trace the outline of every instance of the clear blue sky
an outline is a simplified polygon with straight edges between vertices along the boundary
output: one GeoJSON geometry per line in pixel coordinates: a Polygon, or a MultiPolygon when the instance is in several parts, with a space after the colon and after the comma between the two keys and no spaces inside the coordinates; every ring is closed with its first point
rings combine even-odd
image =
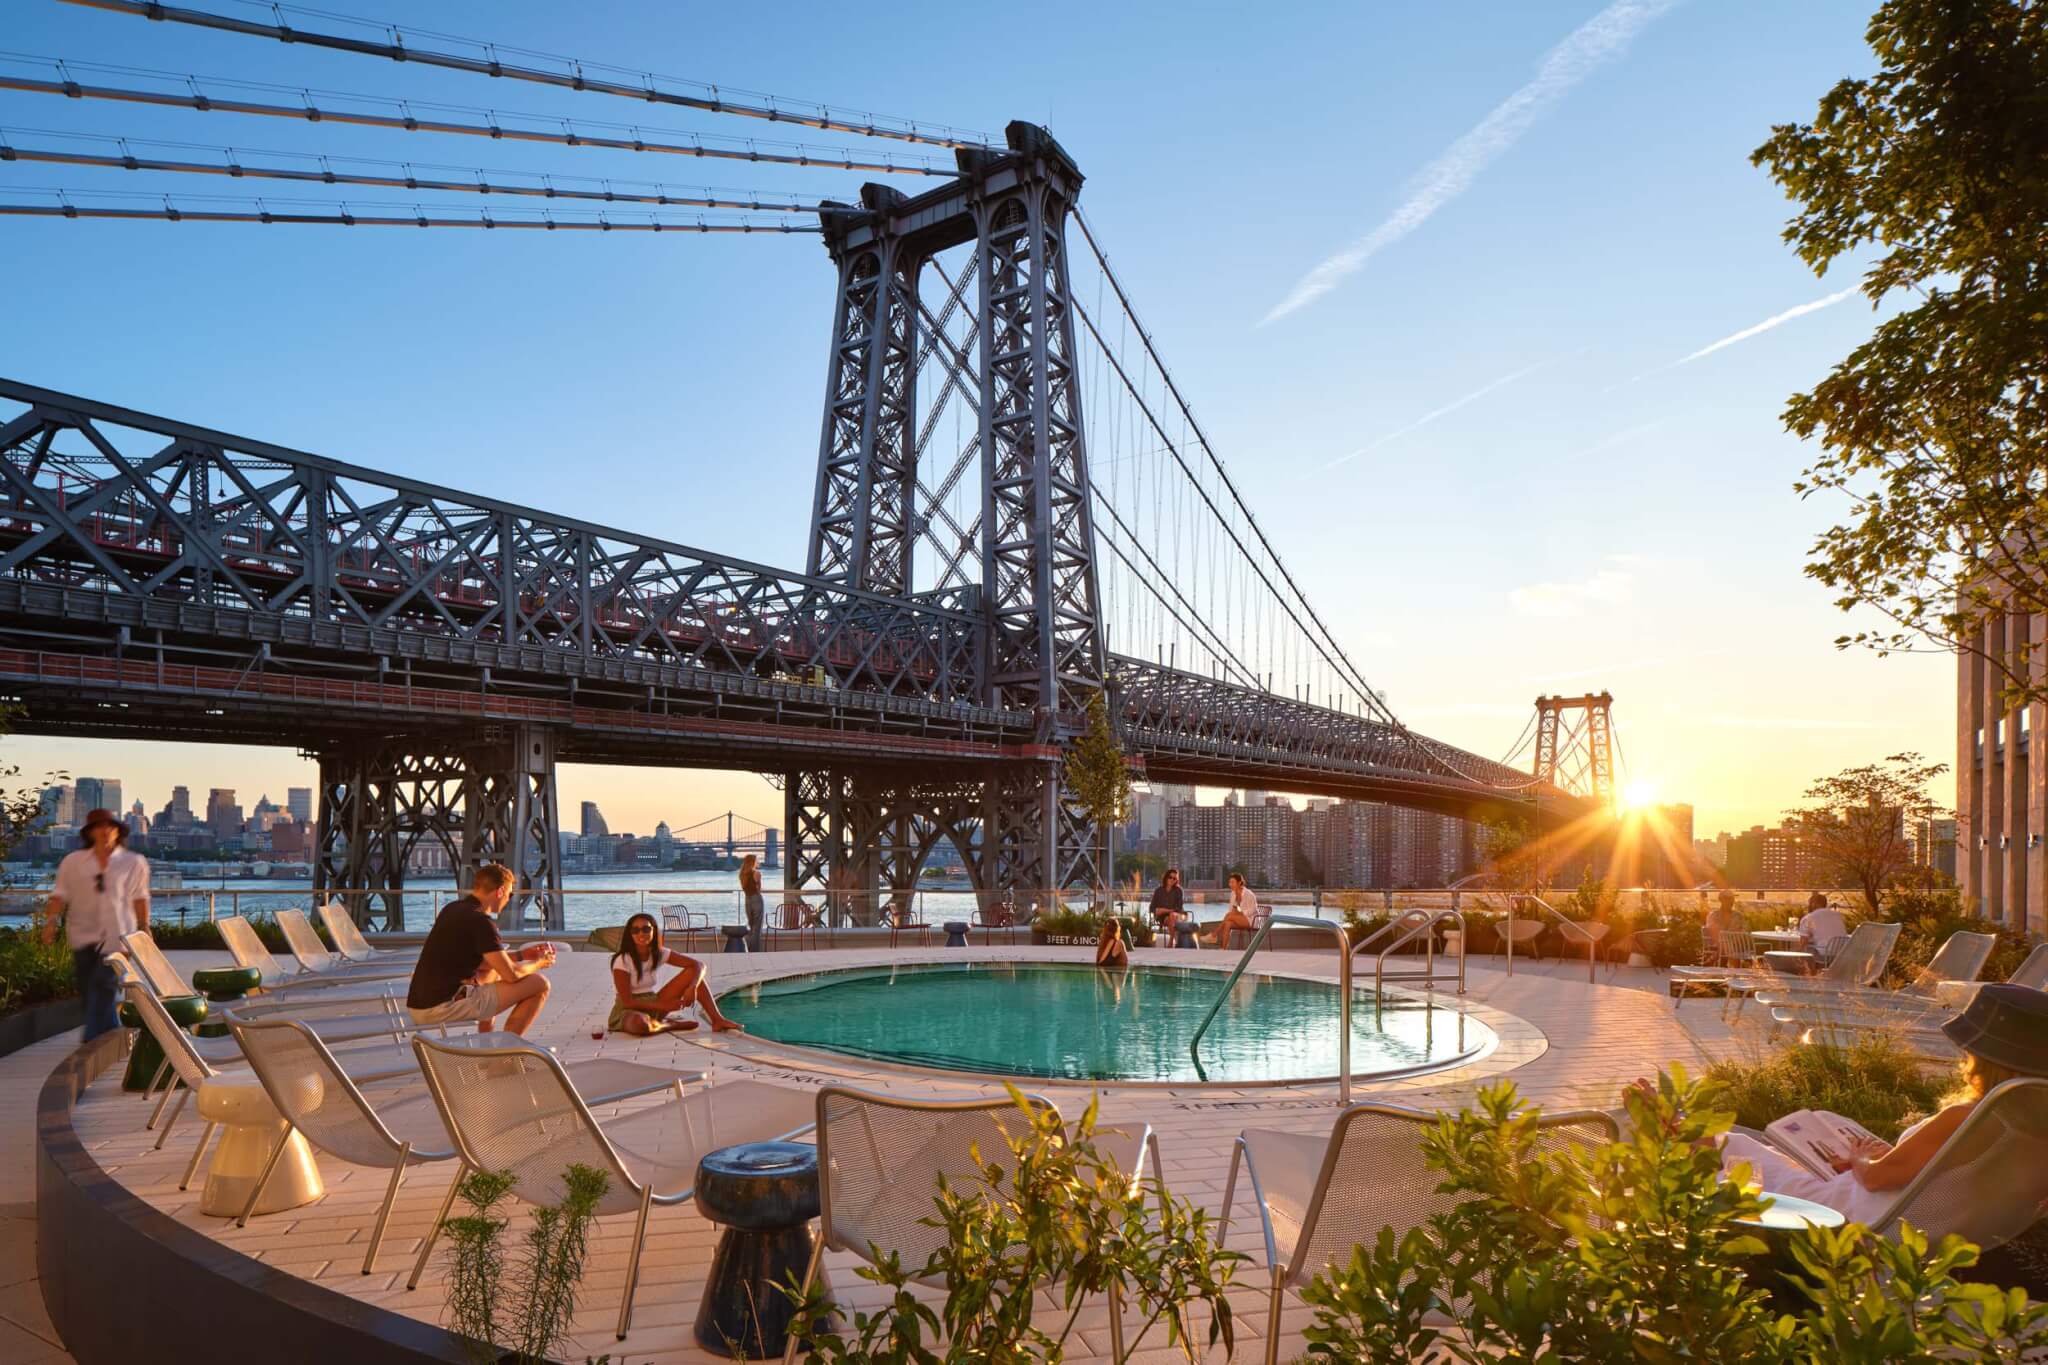
{"type": "MultiPolygon", "coordinates": [[[[1406,720],[1481,752],[1507,748],[1538,691],[1613,688],[1631,772],[1698,806],[1702,832],[1774,817],[1810,778],[1905,747],[1953,758],[1951,665],[1835,653],[1843,620],[1798,569],[1832,510],[1791,494],[1804,452],[1778,425],[1780,407],[1868,332],[1871,313],[1853,297],[1678,365],[1681,359],[1850,284],[1815,280],[1777,237],[1789,207],[1747,157],[1773,123],[1808,117],[1828,84],[1871,65],[1861,36],[1871,2],[1498,3],[1287,6],[1042,4],[1031,11],[1044,40],[1019,49],[1015,9],[907,4],[880,34],[866,10],[350,0],[348,12],[737,86],[999,131],[1013,117],[1048,123],[1089,176],[1083,202],[1217,446],[1341,637],[1406,720]],[[1431,210],[1318,298],[1261,326],[1310,270],[1421,202],[1431,210]]],[[[833,278],[817,240],[4,221],[11,326],[0,339],[0,373],[776,564],[802,564],[833,278]]],[[[42,0],[11,0],[4,46],[15,52],[747,136],[781,129],[128,19],[42,0]]],[[[24,146],[43,128],[853,198],[861,176],[422,136],[0,93],[0,127],[24,146]]],[[[155,809],[176,780],[281,794],[309,769],[278,750],[162,750],[15,740],[23,765],[120,776],[155,809]]],[[[725,808],[778,819],[780,799],[752,778],[572,769],[564,800],[600,799],[616,830],[725,808]]],[[[326,190],[35,166],[0,162],[0,191],[29,186],[340,199],[326,190]]],[[[366,189],[351,204],[414,197],[366,189]]]]}

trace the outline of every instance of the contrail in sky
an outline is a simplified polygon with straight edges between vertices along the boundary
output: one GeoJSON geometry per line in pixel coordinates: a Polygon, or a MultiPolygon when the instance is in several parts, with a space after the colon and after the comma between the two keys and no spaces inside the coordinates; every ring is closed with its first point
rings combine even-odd
{"type": "Polygon", "coordinates": [[[1484,168],[1518,141],[1542,113],[1603,63],[1622,54],[1638,32],[1675,5],[1679,0],[1616,0],[1547,53],[1536,77],[1505,100],[1421,172],[1412,195],[1373,231],[1317,265],[1260,321],[1262,327],[1303,307],[1328,292],[1378,252],[1414,231],[1438,209],[1465,191],[1484,168]]]}
{"type": "Polygon", "coordinates": [[[1323,466],[1323,472],[1339,467],[1439,419],[1541,368],[1549,361],[1540,361],[1497,379],[1414,420],[1323,466]]]}
{"type": "Polygon", "coordinates": [[[1716,341],[1680,359],[1671,368],[1686,364],[1775,328],[1789,321],[1834,305],[1859,292],[1860,286],[1853,285],[1838,292],[1814,301],[1788,309],[1761,322],[1716,341]]]}

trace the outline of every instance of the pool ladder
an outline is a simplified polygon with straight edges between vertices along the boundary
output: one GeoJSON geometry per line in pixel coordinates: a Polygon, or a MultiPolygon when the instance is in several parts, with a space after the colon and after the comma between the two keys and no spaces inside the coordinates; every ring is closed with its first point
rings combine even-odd
{"type": "Polygon", "coordinates": [[[1348,1105],[1351,1099],[1352,983],[1352,951],[1346,931],[1341,923],[1320,918],[1274,913],[1258,928],[1190,1041],[1191,1058],[1199,1076],[1206,1081],[1207,1077],[1199,1056],[1199,1045],[1203,1036],[1273,928],[1279,925],[1329,931],[1336,937],[1339,957],[1340,1055],[1340,1101],[1348,1105]]]}
{"type": "Polygon", "coordinates": [[[1415,908],[1404,912],[1365,937],[1350,950],[1355,954],[1364,951],[1386,936],[1395,935],[1378,953],[1375,962],[1375,1004],[1377,1009],[1386,982],[1420,982],[1426,990],[1433,991],[1439,981],[1455,981],[1457,994],[1463,995],[1466,989],[1464,939],[1466,925],[1461,912],[1455,908],[1433,910],[1415,908]],[[1455,956],[1455,972],[1447,973],[1438,968],[1435,936],[1438,925],[1452,925],[1460,937],[1460,950],[1455,956]],[[1419,938],[1423,939],[1423,964],[1420,970],[1387,971],[1387,958],[1419,938]]]}

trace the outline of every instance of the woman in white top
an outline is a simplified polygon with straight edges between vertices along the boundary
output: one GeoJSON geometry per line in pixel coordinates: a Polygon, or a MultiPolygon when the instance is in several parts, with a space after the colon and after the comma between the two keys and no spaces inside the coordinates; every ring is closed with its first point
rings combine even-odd
{"type": "MultiPolygon", "coordinates": [[[[2010,1078],[2048,1075],[2048,995],[2027,987],[1995,983],[1985,985],[1959,1015],[1942,1024],[1943,1033],[1963,1051],[1962,1074],[1968,1097],[1907,1128],[1894,1145],[1872,1140],[1857,1143],[1831,1175],[1819,1176],[1747,1134],[1728,1134],[1722,1145],[1722,1170],[1730,1174],[1738,1164],[1746,1165],[1766,1192],[1808,1199],[1840,1211],[1848,1220],[1871,1226],[1888,1211],[1902,1189],[1918,1176],[1992,1089],[2010,1078]]],[[[1926,1226],[1921,1230],[1938,1239],[1947,1229],[1926,1226]]]]}
{"type": "Polygon", "coordinates": [[[1229,876],[1230,898],[1226,913],[1216,926],[1214,940],[1216,946],[1220,948],[1227,944],[1230,931],[1240,929],[1249,933],[1254,931],[1260,914],[1259,904],[1255,895],[1248,888],[1242,875],[1234,873],[1229,876]]]}
{"type": "Polygon", "coordinates": [[[650,914],[638,913],[630,917],[623,931],[620,949],[610,960],[617,994],[608,1019],[608,1030],[644,1036],[674,1028],[695,1029],[697,1021],[670,1017],[687,1003],[694,1002],[715,1031],[738,1031],[742,1027],[722,1014],[705,981],[704,965],[696,959],[664,948],[658,924],[650,914]],[[682,970],[664,986],[656,987],[662,966],[671,965],[682,970]]]}

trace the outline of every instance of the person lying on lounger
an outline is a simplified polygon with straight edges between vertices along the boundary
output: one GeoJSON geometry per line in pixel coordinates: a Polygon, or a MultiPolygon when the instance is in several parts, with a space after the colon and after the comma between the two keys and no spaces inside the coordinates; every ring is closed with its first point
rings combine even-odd
{"type": "Polygon", "coordinates": [[[608,1019],[609,1030],[644,1036],[672,1029],[696,1029],[697,1022],[675,1014],[686,1004],[694,1002],[715,1031],[739,1031],[742,1026],[723,1015],[705,981],[705,967],[699,960],[664,948],[658,923],[650,914],[638,913],[629,918],[622,935],[620,949],[610,961],[617,994],[608,1019]],[[658,975],[664,964],[678,967],[679,973],[657,989],[658,975]]]}

